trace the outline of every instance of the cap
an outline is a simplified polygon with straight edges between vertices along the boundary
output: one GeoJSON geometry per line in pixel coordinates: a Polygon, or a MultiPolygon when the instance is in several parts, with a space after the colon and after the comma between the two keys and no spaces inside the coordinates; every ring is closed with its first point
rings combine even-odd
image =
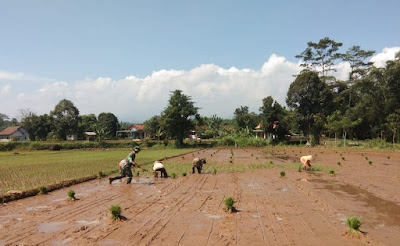
{"type": "Polygon", "coordinates": [[[134,149],[134,151],[138,151],[137,152],[141,151],[141,150],[140,146],[135,146],[134,149]]]}

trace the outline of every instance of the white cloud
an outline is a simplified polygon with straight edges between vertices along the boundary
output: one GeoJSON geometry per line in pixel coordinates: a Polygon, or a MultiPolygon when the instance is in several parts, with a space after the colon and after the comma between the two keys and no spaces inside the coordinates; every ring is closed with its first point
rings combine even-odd
{"type": "Polygon", "coordinates": [[[6,85],[1,87],[0,88],[0,94],[1,96],[5,96],[10,92],[11,88],[11,87],[10,85],[6,85]]]}
{"type": "Polygon", "coordinates": [[[22,73],[12,73],[4,71],[0,71],[0,80],[17,80],[24,76],[24,74],[22,73]]]}
{"type": "Polygon", "coordinates": [[[379,53],[374,56],[369,60],[374,63],[374,66],[379,67],[385,67],[386,65],[386,61],[390,60],[394,60],[395,56],[396,53],[400,51],[400,47],[392,47],[388,48],[384,48],[381,53],[379,53]]]}
{"type": "MultiPolygon", "coordinates": [[[[7,97],[0,97],[0,105],[5,105],[1,112],[11,116],[17,114],[18,109],[29,108],[39,114],[49,113],[61,99],[65,98],[72,101],[79,110],[81,115],[92,113],[97,115],[102,112],[111,112],[117,116],[119,120],[140,123],[155,115],[159,115],[167,105],[171,92],[177,89],[182,90],[185,95],[191,96],[197,107],[201,108],[199,114],[206,116],[217,115],[224,118],[232,118],[235,109],[241,106],[248,106],[251,111],[258,113],[263,98],[271,96],[281,104],[285,106],[285,99],[289,86],[295,79],[294,75],[299,73],[301,69],[300,64],[288,61],[283,57],[274,54],[257,70],[246,68],[223,68],[215,64],[204,64],[189,70],[159,70],[143,78],[131,76],[118,80],[113,78],[101,77],[94,79],[86,79],[72,83],[62,81],[52,82],[47,81],[34,89],[26,89],[26,82],[15,84],[19,88],[0,87],[0,93],[8,93],[7,97]]],[[[350,69],[347,63],[340,63],[335,66],[337,70],[335,76],[343,80],[347,79],[350,69]]],[[[381,58],[389,53],[394,55],[396,48],[386,48],[382,53],[376,55],[375,61],[382,61],[389,58],[381,58]]]]}

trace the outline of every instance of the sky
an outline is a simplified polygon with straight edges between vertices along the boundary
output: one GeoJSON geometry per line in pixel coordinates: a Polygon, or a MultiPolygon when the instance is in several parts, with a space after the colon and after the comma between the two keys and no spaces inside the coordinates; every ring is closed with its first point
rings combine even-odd
{"type": "MultiPolygon", "coordinates": [[[[263,98],[271,96],[284,107],[288,88],[301,69],[299,65],[301,61],[294,57],[306,49],[308,41],[317,42],[323,38],[328,37],[343,44],[339,51],[346,52],[353,44],[377,53],[370,59],[378,66],[382,66],[400,50],[399,14],[400,0],[339,0],[335,1],[317,0],[284,0],[280,1],[260,0],[241,1],[237,0],[148,0],[144,1],[72,0],[67,1],[41,0],[0,0],[0,112],[12,118],[21,116],[20,112],[27,109],[39,115],[49,113],[61,99],[69,99],[79,110],[81,115],[111,112],[124,122],[141,123],[164,110],[173,91],[179,89],[192,100],[202,116],[216,116],[228,119],[232,118],[236,108],[247,105],[252,112],[259,113],[263,98]]],[[[347,79],[349,70],[348,63],[339,63],[335,75],[340,79],[347,79]]]]}

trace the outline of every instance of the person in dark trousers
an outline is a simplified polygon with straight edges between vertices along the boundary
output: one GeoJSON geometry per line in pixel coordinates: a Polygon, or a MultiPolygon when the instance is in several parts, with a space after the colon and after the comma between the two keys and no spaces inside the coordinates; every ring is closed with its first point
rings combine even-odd
{"type": "Polygon", "coordinates": [[[156,161],[156,163],[155,161],[153,165],[154,177],[157,178],[158,178],[158,172],[160,172],[160,177],[168,178],[168,175],[162,162],[160,161],[156,161]]]}
{"type": "Polygon", "coordinates": [[[205,163],[206,165],[206,159],[198,158],[194,158],[192,164],[192,173],[195,173],[195,168],[197,168],[198,173],[201,173],[202,168],[205,163]]]}
{"type": "Polygon", "coordinates": [[[136,156],[139,152],[141,150],[139,146],[135,146],[132,152],[123,160],[119,163],[120,173],[118,176],[112,177],[109,178],[109,183],[111,184],[114,180],[119,179],[126,177],[128,177],[127,182],[127,184],[130,184],[133,176],[131,168],[133,166],[141,167],[139,165],[134,162],[136,156]]]}

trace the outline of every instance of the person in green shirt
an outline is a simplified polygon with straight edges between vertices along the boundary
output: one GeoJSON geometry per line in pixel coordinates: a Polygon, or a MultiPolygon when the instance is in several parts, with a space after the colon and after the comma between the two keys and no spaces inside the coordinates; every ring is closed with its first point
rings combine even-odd
{"type": "Polygon", "coordinates": [[[127,184],[130,184],[133,176],[131,168],[133,166],[141,167],[133,161],[135,161],[136,154],[141,150],[139,146],[135,146],[133,151],[123,160],[121,160],[120,164],[119,162],[120,174],[114,177],[110,177],[109,180],[110,185],[114,180],[119,179],[126,177],[128,177],[127,182],[127,184]]]}

